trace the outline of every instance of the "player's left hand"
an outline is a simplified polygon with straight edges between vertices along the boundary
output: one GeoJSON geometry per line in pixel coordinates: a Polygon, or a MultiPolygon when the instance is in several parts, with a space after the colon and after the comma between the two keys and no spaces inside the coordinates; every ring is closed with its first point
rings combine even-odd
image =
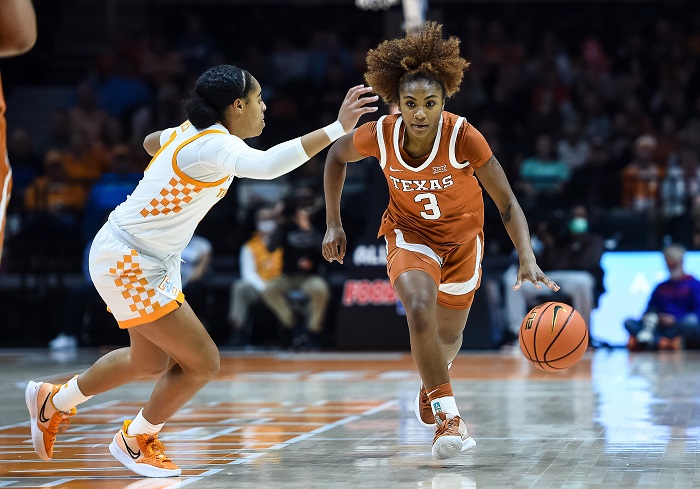
{"type": "Polygon", "coordinates": [[[537,288],[541,288],[540,282],[545,285],[555,292],[559,291],[560,287],[544,273],[534,261],[528,262],[521,263],[518,272],[518,276],[515,285],[513,286],[513,290],[518,290],[522,285],[526,281],[532,282],[537,288]]]}

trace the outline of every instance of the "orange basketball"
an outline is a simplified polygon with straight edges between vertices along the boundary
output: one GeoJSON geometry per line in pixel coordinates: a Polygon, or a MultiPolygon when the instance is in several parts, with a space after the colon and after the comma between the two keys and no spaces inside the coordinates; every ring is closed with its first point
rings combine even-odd
{"type": "Polygon", "coordinates": [[[571,367],[581,359],[588,346],[588,327],[579,313],[567,304],[559,302],[546,302],[535,307],[527,314],[520,326],[520,348],[525,357],[536,367],[546,371],[558,371],[571,367]]]}

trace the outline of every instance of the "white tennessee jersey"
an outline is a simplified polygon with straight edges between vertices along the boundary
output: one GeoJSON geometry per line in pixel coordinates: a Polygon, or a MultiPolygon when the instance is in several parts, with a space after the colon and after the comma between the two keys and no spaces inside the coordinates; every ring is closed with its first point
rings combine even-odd
{"type": "Polygon", "coordinates": [[[181,253],[189,242],[198,224],[211,208],[225,195],[233,180],[236,162],[242,151],[248,148],[244,141],[228,132],[224,126],[216,124],[204,129],[197,129],[187,120],[179,127],[163,130],[160,140],[161,146],[144,172],[144,176],[132,194],[110,214],[109,221],[151,249],[167,254],[181,253]]]}

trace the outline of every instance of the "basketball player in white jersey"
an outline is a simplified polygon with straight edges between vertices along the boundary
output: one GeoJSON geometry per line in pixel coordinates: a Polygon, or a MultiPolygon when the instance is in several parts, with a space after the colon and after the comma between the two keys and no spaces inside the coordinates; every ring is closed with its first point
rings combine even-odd
{"type": "Polygon", "coordinates": [[[338,138],[353,129],[361,115],[375,111],[377,107],[367,106],[378,97],[360,97],[371,91],[371,87],[357,86],[349,90],[341,106],[337,122],[264,151],[249,148],[243,140],[260,134],[264,126],[265,107],[257,80],[249,72],[230,65],[221,65],[208,70],[197,79],[192,97],[184,106],[189,119],[180,126],[151,134],[145,138],[144,147],[153,158],[136,190],[110,214],[108,221],[95,237],[90,253],[90,272],[94,284],[121,328],[128,328],[131,346],[108,353],[87,370],[63,385],[29,381],[26,392],[34,446],[40,458],[50,461],[57,432],[76,412],[75,406],[98,394],[135,380],[155,374],[161,375],[150,398],[134,419],[125,421],[108,448],[113,456],[125,466],[140,475],[150,477],[179,476],[182,470],[166,456],[158,434],[164,423],[199,391],[219,371],[219,353],[216,346],[184,298],[181,288],[180,255],[192,236],[198,223],[225,194],[234,178],[273,179],[298,167],[338,138]]]}

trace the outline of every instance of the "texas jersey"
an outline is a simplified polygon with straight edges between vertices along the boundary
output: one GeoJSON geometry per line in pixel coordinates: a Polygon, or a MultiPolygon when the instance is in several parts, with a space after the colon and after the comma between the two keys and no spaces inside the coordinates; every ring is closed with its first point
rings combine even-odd
{"type": "Polygon", "coordinates": [[[176,254],[182,252],[191,238],[199,222],[207,213],[226,193],[235,175],[235,165],[239,155],[247,146],[243,140],[229,133],[224,126],[218,124],[199,130],[187,121],[178,127],[165,130],[161,134],[161,147],[152,160],[134,192],[110,214],[110,223],[131,235],[148,249],[157,250],[164,254],[176,254]]]}
{"type": "Polygon", "coordinates": [[[354,143],[359,152],[365,156],[373,156],[378,159],[389,187],[389,204],[383,216],[378,236],[383,236],[397,229],[420,234],[423,238],[440,246],[451,246],[468,242],[480,233],[483,227],[484,215],[483,200],[480,186],[473,171],[487,162],[492,155],[491,150],[481,133],[461,117],[443,111],[433,147],[428,156],[418,159],[411,158],[402,147],[405,125],[401,116],[395,115],[383,116],[376,122],[370,122],[359,127],[353,137],[354,143]]]}

